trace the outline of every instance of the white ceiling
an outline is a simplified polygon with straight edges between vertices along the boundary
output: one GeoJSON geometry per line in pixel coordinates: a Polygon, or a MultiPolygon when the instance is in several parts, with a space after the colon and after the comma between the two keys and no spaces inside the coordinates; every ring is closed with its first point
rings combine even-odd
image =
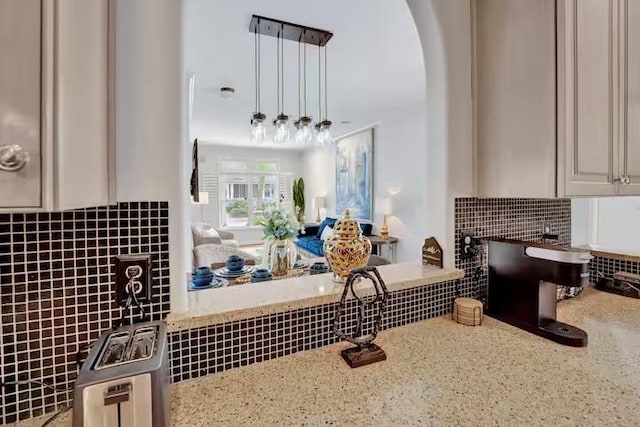
{"type": "MultiPolygon", "coordinates": [[[[341,135],[381,121],[425,101],[424,69],[418,35],[405,0],[386,0],[382,1],[360,0],[187,0],[184,20],[185,69],[196,74],[196,85],[191,134],[205,142],[249,146],[249,118],[254,109],[254,70],[253,59],[254,39],[248,28],[252,13],[331,31],[335,34],[328,44],[329,118],[334,124],[334,135],[341,135]],[[220,98],[218,89],[223,86],[236,88],[233,101],[220,98]]],[[[276,38],[262,36],[262,111],[271,120],[276,114],[276,38]]],[[[291,118],[298,117],[297,84],[297,43],[285,41],[285,111],[291,118]]],[[[307,46],[307,113],[316,120],[318,115],[318,52],[316,47],[307,46]]]]}

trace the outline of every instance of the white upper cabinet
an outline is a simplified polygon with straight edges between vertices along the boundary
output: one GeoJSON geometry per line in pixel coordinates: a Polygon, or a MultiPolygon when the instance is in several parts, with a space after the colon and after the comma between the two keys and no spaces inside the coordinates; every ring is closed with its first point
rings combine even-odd
{"type": "Polygon", "coordinates": [[[619,140],[618,113],[618,62],[616,46],[616,32],[618,15],[617,0],[570,0],[559,3],[558,28],[558,71],[559,77],[558,95],[559,107],[558,146],[561,162],[564,157],[564,164],[559,164],[558,194],[568,196],[613,195],[616,191],[619,166],[618,158],[619,140]]]}
{"type": "Polygon", "coordinates": [[[622,131],[621,139],[623,143],[620,155],[623,174],[626,179],[627,185],[620,184],[620,194],[640,195],[640,0],[626,0],[621,3],[623,8],[620,37],[623,44],[622,77],[620,82],[622,97],[621,103],[622,131]]]}
{"type": "Polygon", "coordinates": [[[112,43],[113,15],[110,0],[1,0],[0,5],[0,56],[3,62],[0,77],[0,211],[57,210],[102,205],[109,203],[114,181],[113,171],[112,116],[112,43]]]}
{"type": "Polygon", "coordinates": [[[477,185],[481,197],[510,197],[526,194],[530,197],[547,197],[556,191],[555,169],[556,157],[556,91],[555,58],[555,0],[478,0],[475,4],[474,113],[477,161],[477,185]]]}
{"type": "Polygon", "coordinates": [[[41,2],[32,0],[1,0],[0,5],[0,56],[2,60],[0,78],[0,207],[24,207],[31,208],[41,206],[42,188],[40,177],[41,147],[41,117],[40,113],[41,101],[41,2]]]}
{"type": "Polygon", "coordinates": [[[640,194],[639,84],[640,76],[640,0],[474,0],[474,103],[477,187],[480,197],[538,197],[605,196],[621,194],[640,194]]]}

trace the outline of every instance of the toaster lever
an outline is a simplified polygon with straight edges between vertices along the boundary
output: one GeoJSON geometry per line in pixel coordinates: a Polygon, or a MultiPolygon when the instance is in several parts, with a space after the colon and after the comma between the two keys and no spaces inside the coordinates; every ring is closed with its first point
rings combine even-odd
{"type": "Polygon", "coordinates": [[[107,406],[124,402],[127,402],[129,399],[131,384],[129,383],[125,383],[109,387],[106,393],[104,393],[104,405],[107,406]]]}

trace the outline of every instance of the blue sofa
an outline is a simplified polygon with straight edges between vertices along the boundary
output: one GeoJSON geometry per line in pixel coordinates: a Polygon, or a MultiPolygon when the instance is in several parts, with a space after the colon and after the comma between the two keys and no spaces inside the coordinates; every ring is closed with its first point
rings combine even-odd
{"type": "MultiPolygon", "coordinates": [[[[323,246],[324,242],[320,238],[325,227],[329,227],[333,228],[337,220],[336,218],[330,218],[328,217],[318,225],[305,225],[305,234],[300,234],[296,243],[297,247],[315,256],[320,257],[324,256],[323,246]]],[[[372,224],[368,223],[359,223],[364,236],[370,236],[372,232],[372,224]]]]}

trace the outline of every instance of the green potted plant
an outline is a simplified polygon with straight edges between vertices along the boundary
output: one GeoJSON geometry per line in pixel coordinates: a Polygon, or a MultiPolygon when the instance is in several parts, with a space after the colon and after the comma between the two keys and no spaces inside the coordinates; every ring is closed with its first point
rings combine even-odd
{"type": "Polygon", "coordinates": [[[298,223],[303,223],[304,221],[305,205],[304,188],[304,181],[302,177],[298,179],[293,181],[293,192],[294,206],[297,217],[298,223]]]}

